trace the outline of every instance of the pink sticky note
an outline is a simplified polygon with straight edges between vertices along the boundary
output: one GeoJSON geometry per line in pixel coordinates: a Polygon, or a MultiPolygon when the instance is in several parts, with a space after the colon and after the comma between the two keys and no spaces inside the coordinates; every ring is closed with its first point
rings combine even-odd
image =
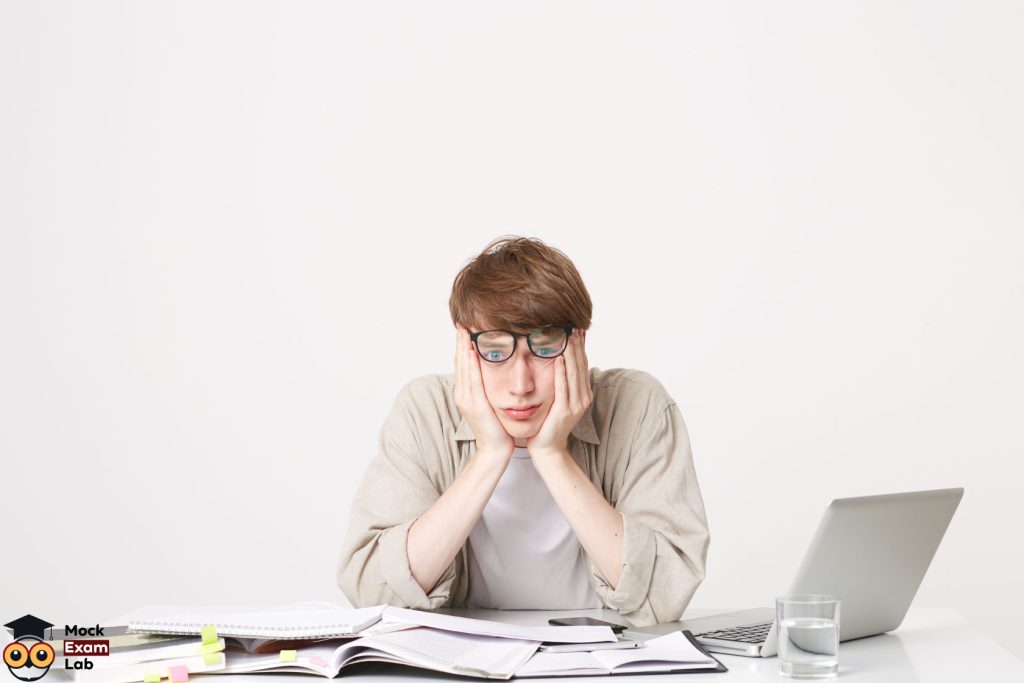
{"type": "Polygon", "coordinates": [[[318,666],[325,667],[327,666],[327,662],[321,658],[315,656],[311,657],[309,661],[313,664],[318,666]]]}
{"type": "Polygon", "coordinates": [[[169,667],[169,679],[174,683],[178,683],[188,681],[189,675],[187,667],[183,665],[169,667]]]}

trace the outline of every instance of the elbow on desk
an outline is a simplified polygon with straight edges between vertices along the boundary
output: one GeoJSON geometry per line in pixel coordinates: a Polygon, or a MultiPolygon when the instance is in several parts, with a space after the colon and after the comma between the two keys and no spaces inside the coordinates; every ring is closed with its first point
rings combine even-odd
{"type": "Polygon", "coordinates": [[[710,539],[706,536],[699,544],[700,551],[692,555],[679,551],[669,557],[657,556],[655,561],[668,562],[662,568],[652,572],[646,590],[646,594],[634,609],[629,609],[631,603],[636,606],[636,598],[630,599],[628,595],[616,596],[608,606],[615,609],[634,626],[638,627],[671,622],[679,621],[706,576],[706,554],[710,539]]]}
{"type": "Polygon", "coordinates": [[[343,554],[339,561],[336,574],[336,582],[344,595],[352,606],[356,608],[368,606],[374,604],[370,598],[369,592],[365,587],[365,563],[357,560],[354,554],[343,554]]]}

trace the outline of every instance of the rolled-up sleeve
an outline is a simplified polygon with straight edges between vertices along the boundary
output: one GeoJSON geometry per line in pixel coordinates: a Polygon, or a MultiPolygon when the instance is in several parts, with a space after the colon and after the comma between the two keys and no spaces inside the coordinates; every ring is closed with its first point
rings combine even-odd
{"type": "Polygon", "coordinates": [[[378,452],[368,467],[358,488],[350,512],[348,527],[337,571],[338,585],[354,607],[387,604],[418,609],[431,610],[444,606],[450,597],[456,573],[455,561],[449,566],[428,594],[422,589],[411,573],[407,550],[408,530],[418,517],[429,509],[442,493],[431,479],[423,462],[424,455],[417,441],[415,403],[407,386],[399,394],[380,431],[378,452]]]}
{"type": "Polygon", "coordinates": [[[603,578],[591,561],[591,570],[598,595],[606,605],[616,610],[636,626],[679,620],[705,575],[705,563],[710,540],[704,506],[697,480],[687,431],[679,408],[672,402],[656,410],[649,410],[638,426],[628,457],[618,498],[614,506],[623,519],[623,538],[621,556],[621,576],[614,590],[603,578]]]}

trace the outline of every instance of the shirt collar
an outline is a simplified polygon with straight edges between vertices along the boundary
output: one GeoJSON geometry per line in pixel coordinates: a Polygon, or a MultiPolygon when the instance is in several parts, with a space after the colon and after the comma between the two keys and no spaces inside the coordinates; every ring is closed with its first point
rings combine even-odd
{"type": "MultiPolygon", "coordinates": [[[[600,441],[597,435],[592,416],[593,406],[593,401],[587,409],[571,432],[571,436],[575,437],[578,440],[597,445],[599,445],[600,441]]],[[[468,422],[465,418],[460,416],[460,422],[455,435],[455,440],[475,440],[475,436],[468,422]]]]}

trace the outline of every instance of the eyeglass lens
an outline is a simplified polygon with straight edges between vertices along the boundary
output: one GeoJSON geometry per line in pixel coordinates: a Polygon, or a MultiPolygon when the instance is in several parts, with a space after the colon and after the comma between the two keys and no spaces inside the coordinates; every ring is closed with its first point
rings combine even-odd
{"type": "MultiPolygon", "coordinates": [[[[546,327],[531,332],[527,337],[529,347],[533,354],[543,358],[553,358],[561,354],[565,350],[567,337],[564,329],[557,327],[546,327]]],[[[509,359],[514,352],[515,338],[512,334],[502,331],[488,331],[479,335],[476,342],[479,353],[484,359],[493,362],[500,362],[509,359]]]]}

